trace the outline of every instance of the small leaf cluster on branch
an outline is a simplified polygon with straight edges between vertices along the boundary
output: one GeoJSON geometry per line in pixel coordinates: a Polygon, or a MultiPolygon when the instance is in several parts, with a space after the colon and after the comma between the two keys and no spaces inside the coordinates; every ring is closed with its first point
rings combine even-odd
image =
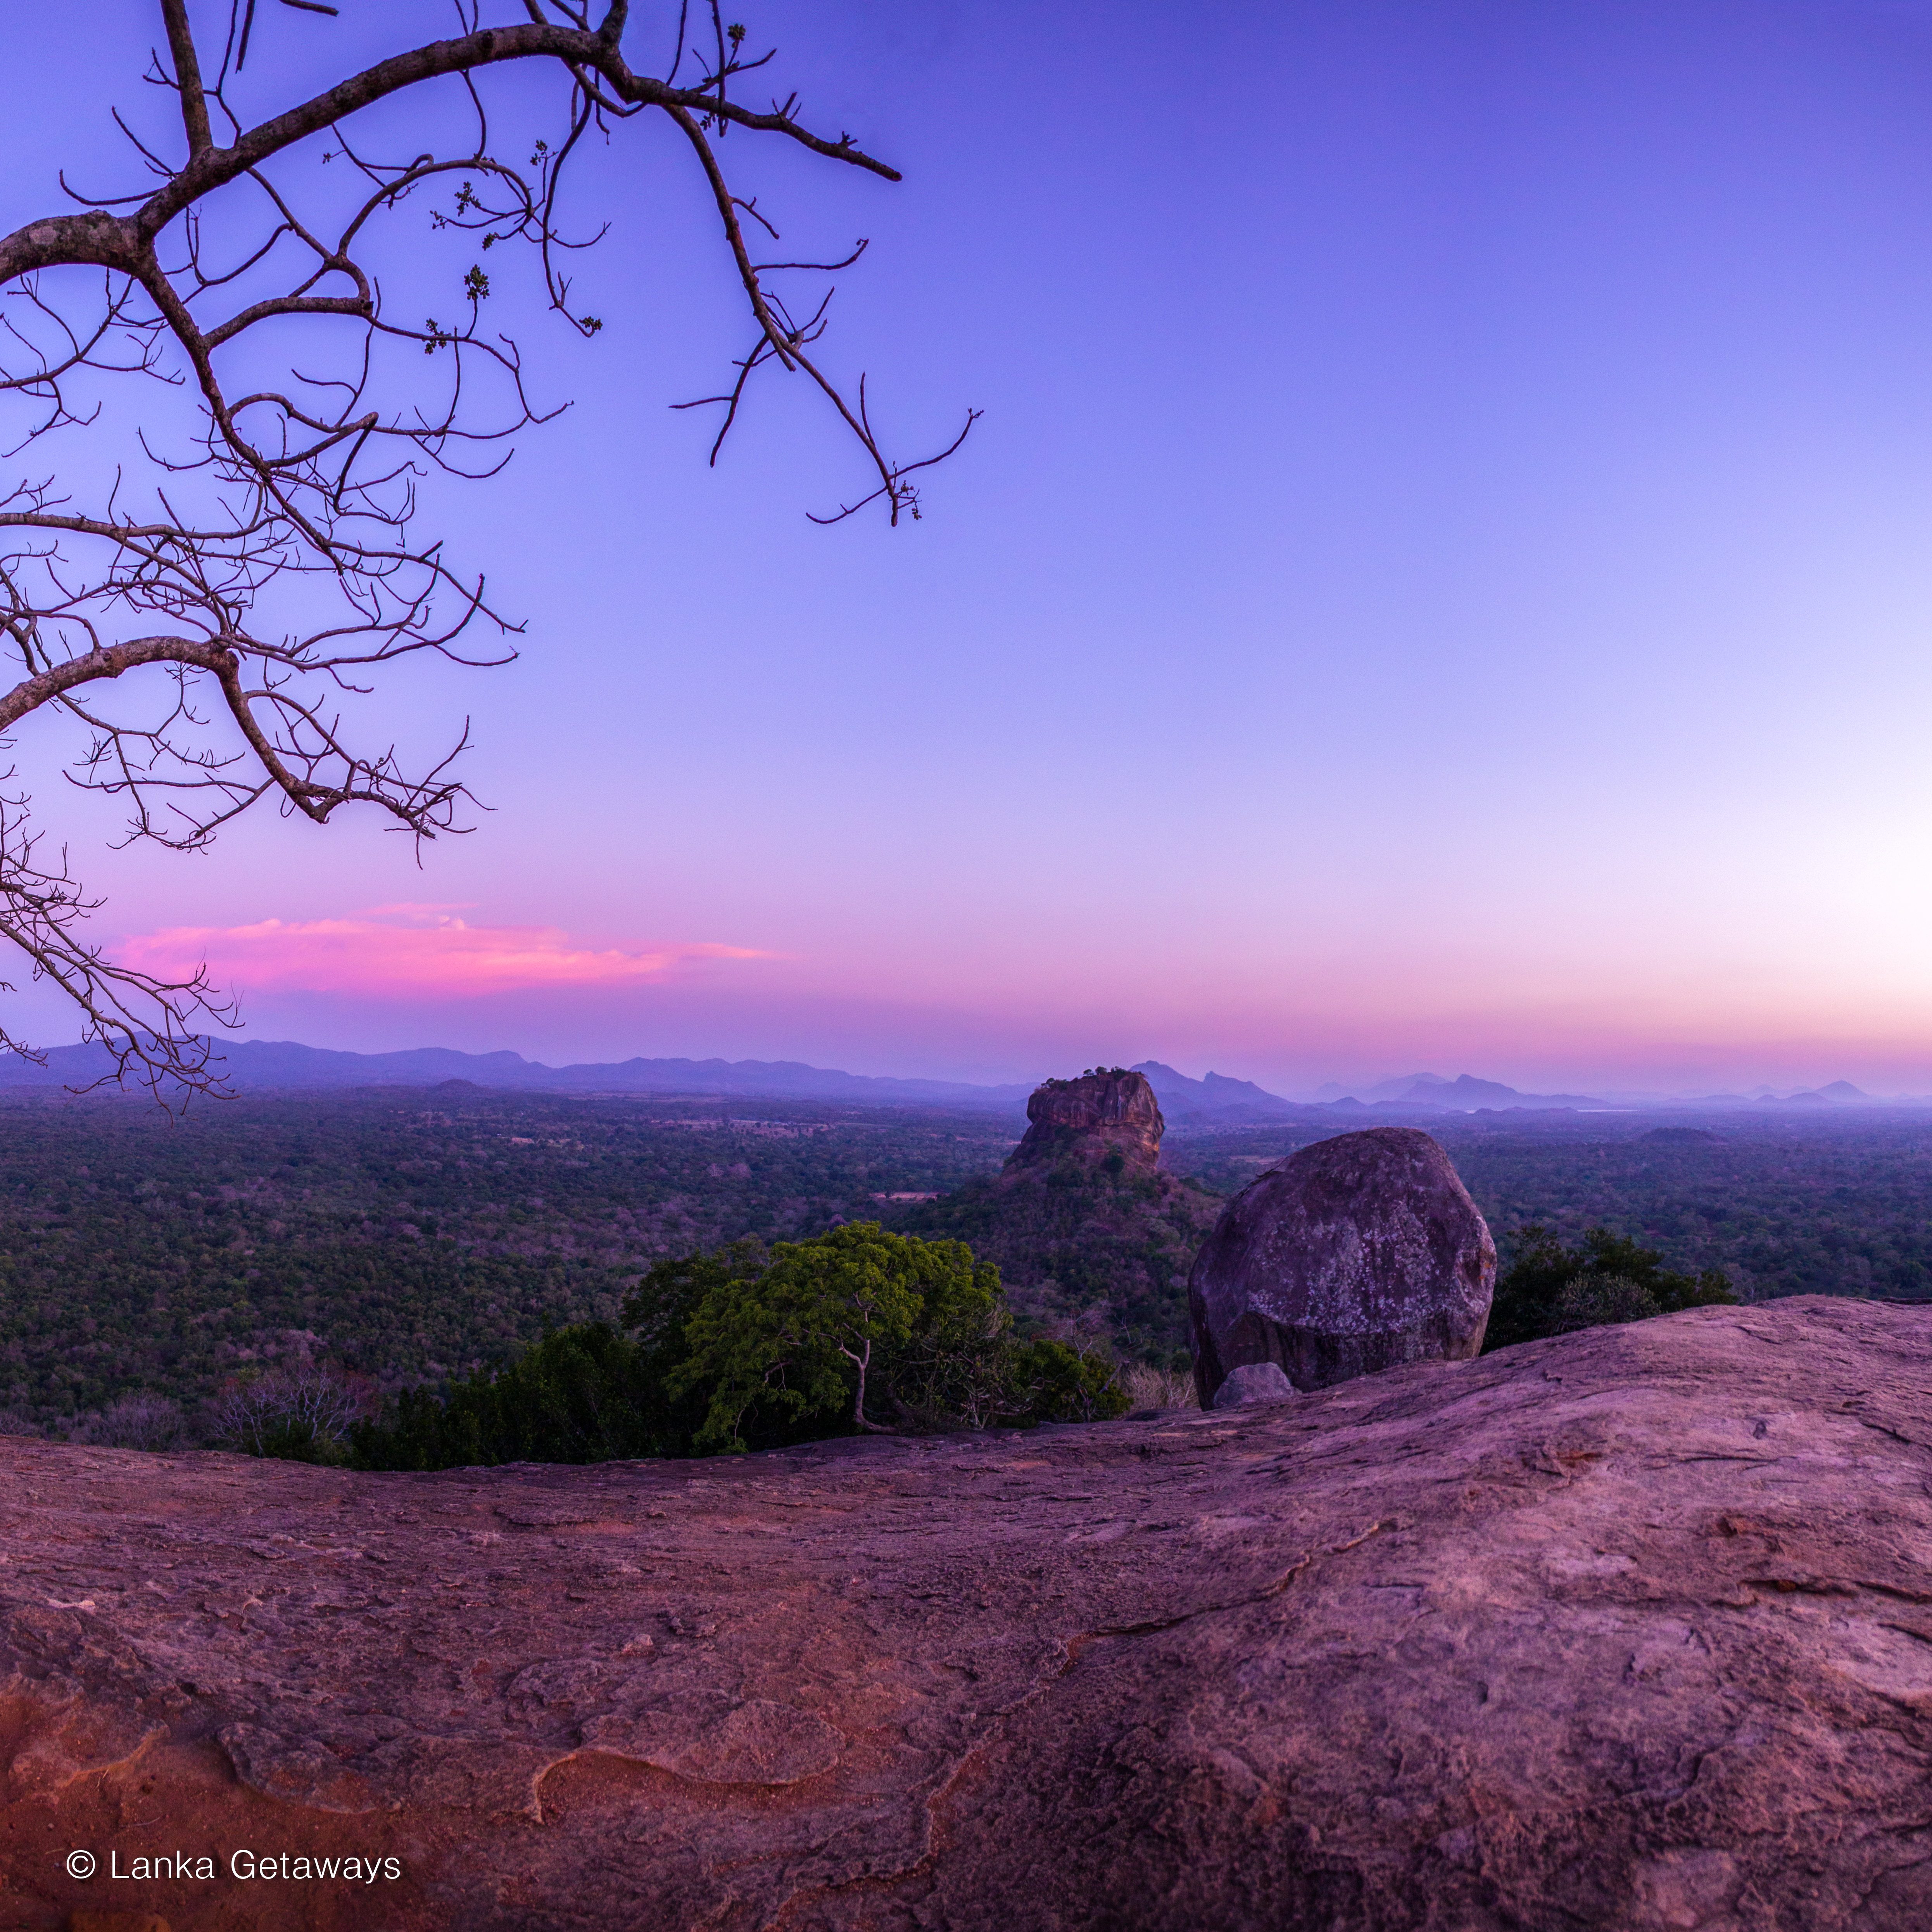
{"type": "MultiPolygon", "coordinates": [[[[130,837],[193,850],[262,800],[321,824],[346,805],[370,806],[418,842],[461,830],[468,795],[448,754],[421,766],[352,727],[385,666],[424,652],[469,664],[502,662],[512,624],[418,518],[425,478],[496,476],[518,433],[556,413],[533,400],[518,344],[481,324],[493,284],[479,258],[463,276],[460,316],[410,322],[385,304],[379,260],[429,196],[454,188],[434,226],[477,235],[478,256],[514,242],[532,251],[547,305],[584,337],[604,325],[573,301],[566,262],[604,233],[567,234],[561,208],[574,158],[640,115],[669,120],[706,183],[747,310],[753,341],[724,394],[718,454],[756,370],[772,362],[814,383],[863,454],[872,485],[824,522],[879,503],[893,521],[919,514],[918,462],[890,458],[874,430],[862,376],[850,400],[816,359],[826,309],[794,312],[773,278],[851,262],[757,261],[746,230],[777,231],[723,172],[718,142],[736,128],[894,181],[897,173],[852,142],[812,133],[793,98],[754,110],[738,97],[744,76],[768,64],[712,1],[705,36],[681,0],[668,75],[635,70],[625,53],[628,5],[528,0],[487,21],[484,0],[458,0],[459,33],[400,50],[265,116],[254,115],[272,56],[266,0],[157,0],[164,37],[146,79],[172,99],[165,140],[116,114],[140,182],[124,193],[86,193],[61,176],[70,206],[0,234],[0,632],[18,680],[0,695],[0,741],[38,711],[65,715],[86,734],[73,776],[127,806],[130,837]],[[521,164],[497,152],[485,91],[506,73],[555,77],[556,136],[534,139],[521,164]],[[421,94],[429,110],[453,89],[469,130],[450,152],[384,151],[373,110],[421,94]],[[122,461],[102,465],[98,444],[122,423],[122,461]]],[[[233,1017],[204,974],[166,982],[113,964],[80,930],[97,904],[41,847],[22,793],[0,795],[0,932],[80,1006],[86,1030],[161,1093],[212,1084],[209,1025],[233,1017]]],[[[336,13],[314,0],[281,0],[305,16],[336,13]]],[[[0,1049],[27,1050],[0,1028],[0,1049]]]]}

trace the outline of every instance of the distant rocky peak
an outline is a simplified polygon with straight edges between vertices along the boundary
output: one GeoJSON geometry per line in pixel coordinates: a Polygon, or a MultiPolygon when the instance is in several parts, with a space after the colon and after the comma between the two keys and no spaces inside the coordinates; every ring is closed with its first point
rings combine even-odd
{"type": "Polygon", "coordinates": [[[1070,1158],[1106,1165],[1115,1154],[1120,1156],[1120,1172],[1151,1173],[1156,1166],[1164,1123],[1153,1088],[1140,1071],[1114,1068],[1092,1070],[1076,1078],[1048,1080],[1035,1090],[1028,1102],[1028,1130],[1006,1165],[1008,1170],[1059,1162],[1070,1158]]]}

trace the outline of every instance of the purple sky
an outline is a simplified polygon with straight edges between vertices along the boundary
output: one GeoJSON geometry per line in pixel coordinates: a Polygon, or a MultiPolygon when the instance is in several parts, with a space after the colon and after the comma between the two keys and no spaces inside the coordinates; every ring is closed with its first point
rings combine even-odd
{"type": "MultiPolygon", "coordinates": [[[[730,140],[725,153],[802,251],[872,238],[866,263],[840,279],[832,364],[865,370],[896,448],[943,442],[969,404],[987,413],[910,529],[808,523],[859,479],[821,409],[773,380],[714,472],[703,422],[665,405],[710,390],[745,336],[691,168],[660,130],[626,128],[583,181],[613,226],[579,284],[608,328],[586,346],[547,323],[500,265],[496,302],[568,415],[529,439],[505,478],[439,502],[440,524],[529,628],[510,670],[410,671],[393,686],[392,730],[423,746],[472,717],[471,782],[494,812],[415,868],[405,842],[346,817],[322,833],[264,814],[200,859],[98,850],[112,814],[55,790],[57,734],[22,734],[17,755],[110,904],[100,930],[154,961],[202,951],[243,990],[251,1035],[371,1049],[430,1042],[585,1059],[661,1053],[797,1058],[862,1070],[1014,1078],[1149,1055],[1294,1090],[1430,1067],[1544,1087],[1816,1082],[1932,1091],[1927,732],[1932,668],[1932,4],[871,4],[821,1],[741,10],[812,113],[904,169],[896,188],[730,140]]],[[[140,112],[151,8],[110,0],[85,50],[62,51],[58,11],[9,21],[11,70],[37,76],[0,126],[7,227],[54,206],[55,166],[125,172],[94,74],[140,112]]],[[[314,71],[304,50],[377,49],[449,30],[446,7],[346,0],[338,24],[270,8],[256,100],[283,105],[314,71]]],[[[394,274],[453,289],[470,256],[416,224],[394,274]]],[[[635,60],[662,21],[639,7],[635,60]]],[[[30,998],[51,1037],[73,1025],[30,998]]]]}

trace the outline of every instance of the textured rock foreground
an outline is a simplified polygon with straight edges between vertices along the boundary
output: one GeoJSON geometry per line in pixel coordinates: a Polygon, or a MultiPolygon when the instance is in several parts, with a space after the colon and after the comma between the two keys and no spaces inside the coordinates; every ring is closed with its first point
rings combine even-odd
{"type": "Polygon", "coordinates": [[[827,1444],[736,1462],[382,1477],[0,1442],[1,1926],[53,1928],[76,1906],[160,1912],[177,1931],[269,1928],[1912,1928],[1932,1924],[1932,1314],[1815,1298],[1590,1332],[1458,1364],[1414,1364],[1279,1406],[976,1440],[827,1444]],[[226,1876],[232,1852],[395,1858],[403,1876],[374,1886],[226,1876]],[[220,1880],[110,1880],[109,1855],[213,1856],[220,1880]],[[74,1847],[103,1861],[86,1885],[62,1874],[74,1847]]]}

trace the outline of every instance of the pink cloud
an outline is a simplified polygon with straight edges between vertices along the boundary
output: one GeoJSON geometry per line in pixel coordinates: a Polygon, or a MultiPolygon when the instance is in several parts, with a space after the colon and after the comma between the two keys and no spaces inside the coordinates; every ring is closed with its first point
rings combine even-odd
{"type": "Polygon", "coordinates": [[[368,917],[295,922],[274,920],[226,928],[176,928],[132,937],[118,950],[123,962],[166,978],[185,977],[204,962],[214,981],[248,992],[296,990],[405,998],[464,998],[532,988],[625,988],[663,979],[682,965],[699,961],[769,957],[756,950],[706,943],[674,942],[634,947],[596,948],[578,944],[566,931],[550,927],[472,926],[436,908],[388,908],[415,915],[419,923],[397,925],[368,917]]]}

